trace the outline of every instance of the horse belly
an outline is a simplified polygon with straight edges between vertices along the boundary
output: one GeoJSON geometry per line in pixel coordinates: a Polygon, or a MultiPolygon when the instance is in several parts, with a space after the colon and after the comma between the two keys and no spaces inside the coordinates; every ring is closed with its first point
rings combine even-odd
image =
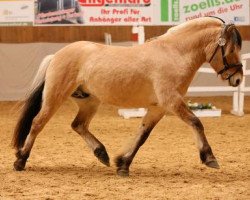
{"type": "Polygon", "coordinates": [[[149,106],[157,103],[155,98],[154,95],[148,93],[143,91],[138,93],[138,92],[129,91],[124,91],[124,94],[115,92],[111,90],[110,90],[104,95],[98,95],[98,98],[104,103],[110,104],[123,107],[147,107],[149,106]]]}
{"type": "Polygon", "coordinates": [[[149,81],[141,80],[136,80],[132,79],[130,80],[125,78],[123,79],[112,79],[111,77],[107,78],[102,77],[96,81],[88,81],[87,88],[90,93],[98,98],[101,102],[118,106],[127,107],[146,107],[153,104],[157,104],[157,102],[152,85],[149,81]]]}

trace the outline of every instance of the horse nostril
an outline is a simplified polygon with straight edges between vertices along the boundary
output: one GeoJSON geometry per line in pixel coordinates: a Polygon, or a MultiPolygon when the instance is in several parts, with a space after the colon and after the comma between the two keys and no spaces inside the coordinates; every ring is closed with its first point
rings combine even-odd
{"type": "Polygon", "coordinates": [[[240,79],[237,79],[236,82],[237,85],[241,84],[240,83],[240,79]]]}

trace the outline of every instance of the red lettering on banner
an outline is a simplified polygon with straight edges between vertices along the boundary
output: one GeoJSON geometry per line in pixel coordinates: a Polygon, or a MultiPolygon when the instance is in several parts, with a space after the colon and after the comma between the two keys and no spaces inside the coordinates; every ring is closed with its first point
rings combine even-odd
{"type": "Polygon", "coordinates": [[[104,4],[104,0],[79,0],[80,5],[85,6],[103,6],[104,4]]]}
{"type": "Polygon", "coordinates": [[[105,6],[107,4],[142,4],[149,5],[151,4],[151,0],[79,0],[80,5],[85,6],[105,6]]]}
{"type": "Polygon", "coordinates": [[[113,9],[113,12],[111,13],[116,14],[122,14],[120,15],[128,14],[128,9],[121,10],[113,9]]]}
{"type": "Polygon", "coordinates": [[[217,14],[220,14],[228,12],[228,9],[226,8],[220,7],[222,8],[219,8],[217,12],[219,13],[217,14]]]}
{"type": "Polygon", "coordinates": [[[151,22],[151,17],[142,17],[141,20],[143,22],[151,22]]]}
{"type": "Polygon", "coordinates": [[[241,4],[235,4],[230,6],[230,10],[234,11],[235,10],[242,9],[243,7],[243,5],[241,4]]]}
{"type": "Polygon", "coordinates": [[[132,14],[139,15],[140,14],[140,10],[131,9],[130,12],[132,14]]]}
{"type": "Polygon", "coordinates": [[[40,18],[53,16],[67,14],[67,13],[71,13],[75,12],[75,9],[74,8],[70,8],[72,9],[61,10],[53,12],[45,13],[40,13],[36,16],[40,18]]]}

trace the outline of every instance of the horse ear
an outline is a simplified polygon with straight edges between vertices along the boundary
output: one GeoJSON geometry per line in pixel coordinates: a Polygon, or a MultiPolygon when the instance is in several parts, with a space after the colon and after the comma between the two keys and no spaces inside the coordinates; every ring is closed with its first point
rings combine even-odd
{"type": "Polygon", "coordinates": [[[234,51],[235,47],[234,45],[235,43],[233,37],[234,30],[236,29],[235,25],[233,24],[223,24],[223,28],[221,37],[219,38],[218,43],[220,46],[224,46],[226,45],[225,51],[225,55],[227,55],[231,52],[234,51]]]}
{"type": "Polygon", "coordinates": [[[226,25],[225,29],[226,33],[231,33],[235,28],[236,30],[236,26],[233,24],[229,24],[227,25],[226,25]]]}
{"type": "Polygon", "coordinates": [[[235,25],[233,24],[223,24],[223,27],[222,36],[225,36],[223,35],[227,36],[231,33],[232,33],[233,30],[236,29],[235,25]]]}

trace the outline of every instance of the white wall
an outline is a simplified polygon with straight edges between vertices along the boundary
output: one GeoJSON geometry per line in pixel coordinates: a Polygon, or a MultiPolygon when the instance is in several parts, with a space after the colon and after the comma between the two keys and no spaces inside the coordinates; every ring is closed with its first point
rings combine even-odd
{"type": "Polygon", "coordinates": [[[18,100],[24,97],[25,94],[30,86],[35,75],[42,60],[45,56],[49,54],[54,54],[58,50],[62,48],[66,44],[55,44],[44,43],[12,44],[0,44],[0,101],[14,100],[18,100]]]}

